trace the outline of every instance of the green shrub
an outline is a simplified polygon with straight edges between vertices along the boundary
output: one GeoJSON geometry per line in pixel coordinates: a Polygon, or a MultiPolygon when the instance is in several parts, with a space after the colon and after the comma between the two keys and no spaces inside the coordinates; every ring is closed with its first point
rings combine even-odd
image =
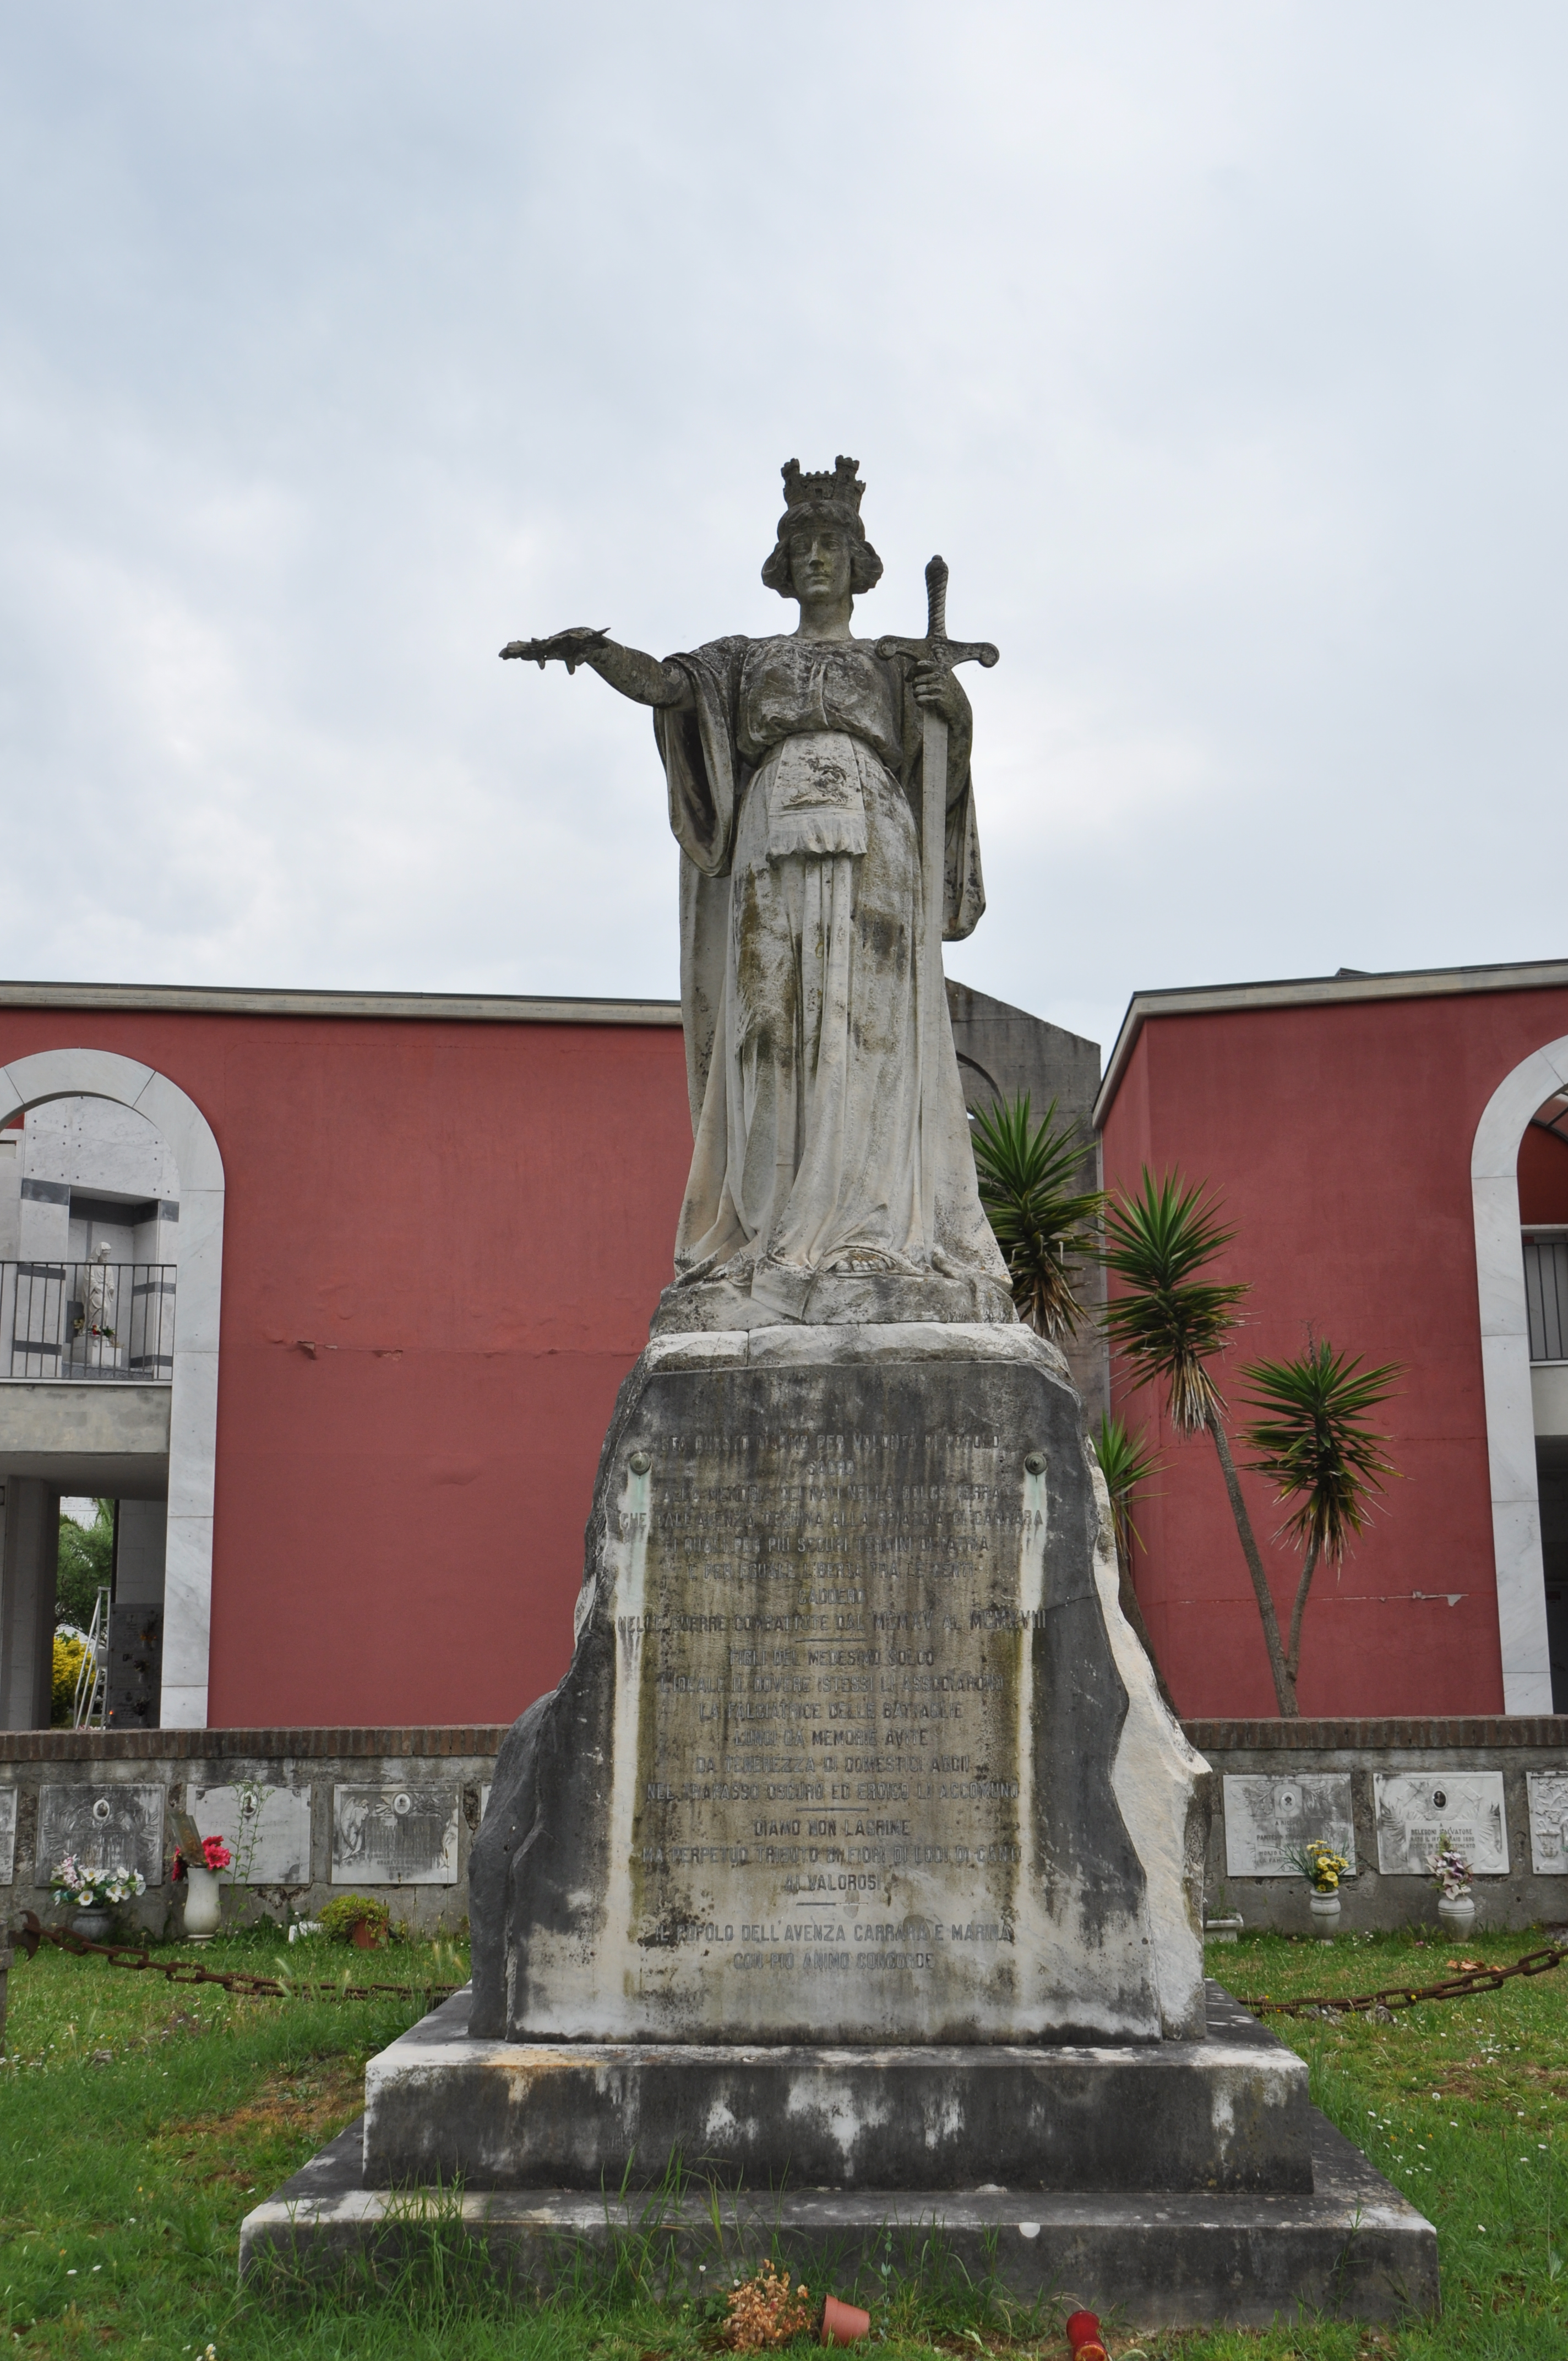
{"type": "Polygon", "coordinates": [[[78,1635],[56,1631],[53,1639],[51,1688],[51,1725],[70,1728],[71,1722],[77,1680],[82,1664],[87,1653],[85,1642],[78,1635]]]}
{"type": "Polygon", "coordinates": [[[346,1943],[354,1940],[356,1927],[363,1923],[371,1938],[379,1945],[389,1938],[390,1916],[387,1905],[376,1898],[352,1894],[334,1897],[319,1913],[319,1922],[329,1939],[346,1943]]]}

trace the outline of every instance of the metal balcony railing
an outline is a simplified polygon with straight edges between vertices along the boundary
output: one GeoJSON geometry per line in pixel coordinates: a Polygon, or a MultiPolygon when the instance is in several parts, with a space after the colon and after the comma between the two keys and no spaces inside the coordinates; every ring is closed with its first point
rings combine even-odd
{"type": "Polygon", "coordinates": [[[1523,1250],[1530,1358],[1532,1362],[1568,1362],[1568,1235],[1545,1231],[1523,1236],[1523,1250]]]}
{"type": "Polygon", "coordinates": [[[0,1261],[0,1376],[73,1381],[170,1382],[172,1378],[176,1270],[174,1266],[88,1262],[0,1261]]]}

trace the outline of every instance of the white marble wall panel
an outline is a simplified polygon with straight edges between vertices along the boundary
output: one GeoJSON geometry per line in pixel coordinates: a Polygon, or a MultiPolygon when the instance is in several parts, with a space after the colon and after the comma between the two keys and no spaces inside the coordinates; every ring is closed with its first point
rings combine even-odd
{"type": "Polygon", "coordinates": [[[1355,1869],[1352,1779],[1348,1773],[1309,1773],[1295,1776],[1228,1774],[1223,1779],[1227,1875],[1233,1877],[1299,1877],[1300,1873],[1288,1856],[1318,1839],[1345,1858],[1352,1874],[1355,1869]]]}
{"type": "Polygon", "coordinates": [[[335,1884],[453,1884],[456,1883],[460,1794],[455,1785],[433,1787],[344,1784],[334,1787],[332,1881],[335,1884]]]}
{"type": "Polygon", "coordinates": [[[14,1788],[0,1789],[0,1883],[9,1885],[14,1882],[16,1840],[17,1817],[17,1795],[14,1788]]]}
{"type": "Polygon", "coordinates": [[[1532,1868],[1537,1875],[1568,1875],[1568,1773],[1532,1772],[1526,1773],[1532,1868]]]}
{"type": "Polygon", "coordinates": [[[49,1884],[59,1863],[69,1853],[91,1868],[138,1870],[149,1887],[162,1884],[164,1870],[163,1836],[166,1790],[162,1785],[113,1782],[98,1785],[46,1784],[40,1787],[35,1862],[36,1883],[49,1884]]]}
{"type": "Polygon", "coordinates": [[[1538,1437],[1568,1438],[1568,1363],[1552,1364],[1543,1363],[1532,1366],[1530,1375],[1534,1432],[1538,1437]]]}
{"type": "Polygon", "coordinates": [[[191,1787],[190,1811],[203,1837],[219,1835],[232,1854],[231,1867],[221,1874],[227,1883],[249,1885],[302,1885],[311,1883],[312,1790],[249,1781],[233,1784],[191,1787]]]}
{"type": "Polygon", "coordinates": [[[32,1109],[26,1126],[23,1170],[27,1176],[61,1181],[78,1191],[152,1200],[172,1199],[178,1195],[178,1172],[170,1148],[147,1116],[123,1102],[98,1096],[75,1096],[47,1101],[32,1109]]]}
{"type": "Polygon", "coordinates": [[[1374,1774],[1378,1869],[1384,1874],[1431,1877],[1431,1858],[1443,1839],[1465,1855],[1476,1875],[1506,1875],[1509,1867],[1502,1773],[1463,1770],[1374,1774]]]}

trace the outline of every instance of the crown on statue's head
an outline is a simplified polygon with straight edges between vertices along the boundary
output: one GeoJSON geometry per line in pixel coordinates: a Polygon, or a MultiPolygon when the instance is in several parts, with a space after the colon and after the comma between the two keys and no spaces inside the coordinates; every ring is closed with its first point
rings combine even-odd
{"type": "Polygon", "coordinates": [[[839,454],[832,472],[803,473],[797,457],[789,459],[781,469],[787,508],[779,526],[781,533],[794,523],[822,515],[860,529],[860,508],[865,486],[857,477],[858,460],[839,454]]]}
{"type": "Polygon", "coordinates": [[[786,598],[793,597],[792,544],[801,530],[827,525],[836,527],[846,534],[851,550],[851,588],[857,594],[872,589],[882,575],[882,562],[868,542],[860,511],[865,486],[857,476],[858,460],[840,454],[832,472],[803,473],[798,458],[791,458],[782,467],[786,506],[777,528],[775,546],[762,570],[763,584],[786,598]]]}

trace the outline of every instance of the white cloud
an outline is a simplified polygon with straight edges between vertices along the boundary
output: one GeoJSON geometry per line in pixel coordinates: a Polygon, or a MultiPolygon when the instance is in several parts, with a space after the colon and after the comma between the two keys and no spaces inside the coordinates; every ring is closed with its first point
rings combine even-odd
{"type": "Polygon", "coordinates": [[[0,763],[12,866],[5,966],[25,975],[625,993],[674,990],[674,863],[648,720],[589,680],[498,664],[505,637],[581,619],[661,651],[785,618],[760,584],[784,456],[859,453],[886,576],[865,628],[916,628],[925,557],[950,558],[954,628],[999,641],[1003,667],[973,684],[991,913],[953,971],[1108,1040],[1131,988],[1237,975],[1537,955],[1555,950],[1563,779],[1560,236],[1568,29],[1546,5],[1110,5],[721,6],[272,5],[245,16],[186,0],[84,0],[14,23],[0,119],[7,335],[0,366],[0,763]]]}

